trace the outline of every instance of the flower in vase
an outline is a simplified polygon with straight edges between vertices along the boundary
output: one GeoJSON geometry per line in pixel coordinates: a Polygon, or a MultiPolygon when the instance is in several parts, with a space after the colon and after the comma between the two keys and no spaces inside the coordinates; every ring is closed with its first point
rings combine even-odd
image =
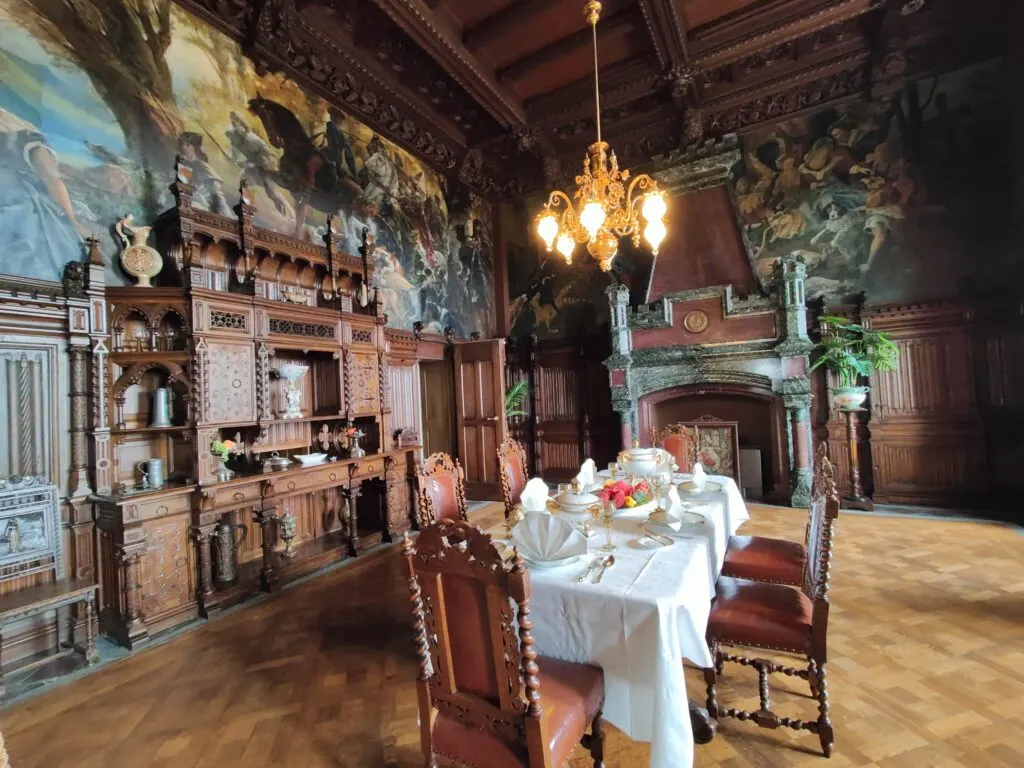
{"type": "Polygon", "coordinates": [[[236,443],[231,440],[214,440],[211,444],[211,452],[215,455],[219,456],[222,460],[226,460],[229,456],[232,450],[236,447],[236,443]]]}

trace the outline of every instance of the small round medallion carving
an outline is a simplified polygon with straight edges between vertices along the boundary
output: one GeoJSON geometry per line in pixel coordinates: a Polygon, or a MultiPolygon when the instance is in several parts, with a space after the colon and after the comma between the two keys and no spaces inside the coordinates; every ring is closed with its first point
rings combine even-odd
{"type": "Polygon", "coordinates": [[[241,388],[242,384],[241,380],[237,379],[236,379],[231,382],[231,384],[233,388],[237,389],[241,388]]]}
{"type": "Polygon", "coordinates": [[[685,330],[691,333],[698,334],[703,332],[709,327],[709,318],[706,312],[699,310],[693,310],[685,315],[683,319],[683,326],[685,330]]]}
{"type": "Polygon", "coordinates": [[[165,505],[161,505],[155,510],[156,517],[163,517],[169,514],[169,508],[165,505]]]}

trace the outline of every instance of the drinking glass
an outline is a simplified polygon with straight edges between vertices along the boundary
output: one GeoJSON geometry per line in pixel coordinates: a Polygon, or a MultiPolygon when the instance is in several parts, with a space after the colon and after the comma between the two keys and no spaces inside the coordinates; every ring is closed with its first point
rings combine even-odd
{"type": "Polygon", "coordinates": [[[611,534],[611,530],[615,509],[614,502],[607,501],[603,503],[603,518],[606,531],[606,543],[601,547],[602,551],[608,552],[612,552],[616,550],[616,545],[612,543],[611,534]]]}
{"type": "Polygon", "coordinates": [[[609,474],[613,480],[617,477],[619,469],[617,462],[610,462],[608,466],[609,474]]]}
{"type": "Polygon", "coordinates": [[[661,513],[665,511],[662,506],[662,501],[666,483],[665,476],[659,473],[650,478],[650,483],[654,496],[654,500],[656,503],[656,512],[661,513]]]}

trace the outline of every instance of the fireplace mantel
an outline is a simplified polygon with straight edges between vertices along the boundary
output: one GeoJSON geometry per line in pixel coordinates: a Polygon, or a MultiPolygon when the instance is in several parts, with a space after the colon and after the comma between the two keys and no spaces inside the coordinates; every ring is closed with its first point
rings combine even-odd
{"type": "Polygon", "coordinates": [[[809,355],[813,345],[807,335],[805,293],[806,268],[798,258],[784,258],[776,266],[769,296],[735,297],[731,286],[717,286],[668,294],[651,304],[631,309],[627,287],[613,284],[607,291],[611,309],[612,354],[606,362],[610,376],[613,407],[621,417],[623,446],[628,446],[633,439],[646,440],[637,408],[644,398],[665,390],[702,385],[728,385],[780,400],[786,412],[785,424],[790,504],[805,507],[809,502],[812,470],[809,355]]]}

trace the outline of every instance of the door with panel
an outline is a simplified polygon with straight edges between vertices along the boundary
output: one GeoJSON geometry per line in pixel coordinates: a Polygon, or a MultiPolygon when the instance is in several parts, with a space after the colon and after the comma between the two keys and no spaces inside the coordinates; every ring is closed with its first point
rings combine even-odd
{"type": "Polygon", "coordinates": [[[505,339],[488,339],[456,343],[454,351],[456,430],[459,457],[465,470],[467,498],[472,499],[501,500],[501,494],[497,460],[497,446],[508,436],[504,403],[504,369],[505,339]]]}

